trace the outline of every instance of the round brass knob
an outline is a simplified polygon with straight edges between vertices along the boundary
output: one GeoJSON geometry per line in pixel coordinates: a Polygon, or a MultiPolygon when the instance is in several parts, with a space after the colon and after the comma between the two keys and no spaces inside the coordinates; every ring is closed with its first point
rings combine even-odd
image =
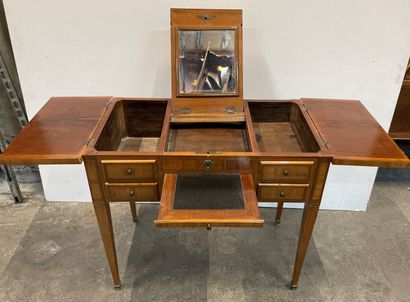
{"type": "Polygon", "coordinates": [[[207,230],[211,230],[212,228],[211,224],[208,224],[206,228],[207,230]]]}
{"type": "Polygon", "coordinates": [[[133,171],[130,167],[127,171],[127,175],[132,175],[133,171]]]}
{"type": "Polygon", "coordinates": [[[289,174],[288,170],[286,168],[284,171],[283,169],[283,174],[284,176],[288,176],[289,174]]]}
{"type": "Polygon", "coordinates": [[[283,192],[280,192],[279,196],[280,194],[280,197],[284,198],[282,197],[285,197],[285,192],[281,191],[283,192]]]}
{"type": "Polygon", "coordinates": [[[136,194],[135,193],[132,189],[129,193],[129,196],[132,197],[136,194]]]}
{"type": "Polygon", "coordinates": [[[213,166],[213,162],[210,160],[205,160],[203,163],[204,169],[208,171],[212,170],[213,166]]]}

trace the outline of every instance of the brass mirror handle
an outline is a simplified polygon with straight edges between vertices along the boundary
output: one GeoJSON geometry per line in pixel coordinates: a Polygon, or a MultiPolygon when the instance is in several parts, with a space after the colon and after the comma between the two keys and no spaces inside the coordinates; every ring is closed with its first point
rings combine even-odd
{"type": "Polygon", "coordinates": [[[284,171],[283,169],[283,174],[284,176],[288,176],[289,174],[288,170],[286,168],[284,171]]]}
{"type": "Polygon", "coordinates": [[[135,191],[133,190],[132,189],[129,193],[129,196],[132,197],[135,195],[135,191]]]}
{"type": "Polygon", "coordinates": [[[285,197],[285,192],[281,191],[283,192],[280,192],[279,196],[280,194],[280,197],[284,198],[282,197],[285,197]]]}
{"type": "Polygon", "coordinates": [[[130,167],[127,171],[127,175],[132,175],[133,171],[130,167]]]}

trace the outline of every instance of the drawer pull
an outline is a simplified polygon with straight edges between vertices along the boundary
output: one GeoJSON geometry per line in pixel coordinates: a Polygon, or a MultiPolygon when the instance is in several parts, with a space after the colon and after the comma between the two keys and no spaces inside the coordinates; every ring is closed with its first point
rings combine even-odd
{"type": "Polygon", "coordinates": [[[283,174],[284,176],[288,176],[289,174],[288,170],[286,168],[284,171],[283,169],[283,174]]]}
{"type": "Polygon", "coordinates": [[[281,191],[283,192],[280,192],[279,196],[280,194],[280,197],[283,197],[281,198],[285,197],[286,193],[285,195],[285,192],[281,191]]]}
{"type": "Polygon", "coordinates": [[[207,172],[208,171],[212,170],[213,166],[213,162],[210,160],[205,160],[203,163],[204,168],[207,172]]]}
{"type": "Polygon", "coordinates": [[[133,171],[130,167],[127,171],[127,175],[132,175],[133,173],[133,171]]]}
{"type": "Polygon", "coordinates": [[[135,195],[135,191],[131,190],[129,193],[129,196],[132,197],[135,195]]]}

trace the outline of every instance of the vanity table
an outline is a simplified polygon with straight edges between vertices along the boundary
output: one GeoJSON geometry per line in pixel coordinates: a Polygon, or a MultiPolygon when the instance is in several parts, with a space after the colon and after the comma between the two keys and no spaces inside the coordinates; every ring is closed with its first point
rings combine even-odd
{"type": "Polygon", "coordinates": [[[153,222],[158,227],[263,227],[264,221],[260,218],[258,202],[278,203],[275,223],[279,223],[283,202],[305,203],[291,286],[296,288],[319,208],[330,164],[391,167],[409,167],[409,160],[359,101],[311,99],[281,100],[243,100],[242,45],[242,10],[207,10],[171,9],[172,99],[162,99],[99,97],[54,97],[49,100],[0,157],[0,164],[77,164],[84,162],[95,211],[115,287],[121,286],[117,262],[110,209],[111,202],[126,202],[130,204],[133,219],[137,221],[136,203],[160,202],[157,219],[153,222]],[[214,192],[208,200],[204,196],[204,192],[214,192]]]}

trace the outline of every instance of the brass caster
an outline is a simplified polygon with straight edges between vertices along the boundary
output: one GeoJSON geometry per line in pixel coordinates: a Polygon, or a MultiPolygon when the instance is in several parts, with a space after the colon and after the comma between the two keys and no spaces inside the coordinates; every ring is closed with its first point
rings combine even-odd
{"type": "Polygon", "coordinates": [[[121,283],[117,284],[114,284],[114,288],[118,290],[121,289],[121,283]]]}

